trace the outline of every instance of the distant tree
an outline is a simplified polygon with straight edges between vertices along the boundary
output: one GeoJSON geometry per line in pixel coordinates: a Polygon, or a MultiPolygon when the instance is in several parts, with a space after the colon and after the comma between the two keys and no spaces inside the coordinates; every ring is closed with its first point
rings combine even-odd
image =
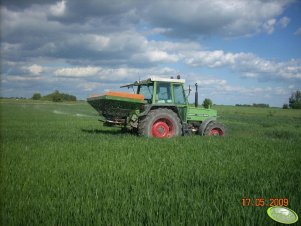
{"type": "Polygon", "coordinates": [[[44,96],[43,99],[46,100],[52,101],[54,102],[71,101],[76,101],[76,97],[72,95],[63,93],[61,93],[57,90],[52,93],[44,96]]]}
{"type": "Polygon", "coordinates": [[[76,97],[75,96],[63,93],[62,92],[63,99],[66,101],[76,101],[76,97]]]}
{"type": "Polygon", "coordinates": [[[255,107],[268,108],[269,108],[269,104],[259,103],[260,104],[253,103],[254,108],[255,107]]]}
{"type": "Polygon", "coordinates": [[[282,106],[283,109],[288,109],[289,107],[289,105],[287,104],[283,104],[283,108],[282,106]]]}
{"type": "Polygon", "coordinates": [[[40,100],[42,96],[41,95],[40,93],[34,93],[32,97],[33,100],[40,100]]]}
{"type": "Polygon", "coordinates": [[[203,104],[204,108],[208,108],[207,109],[211,107],[212,106],[212,102],[211,99],[207,98],[205,98],[203,102],[203,104]]]}
{"type": "Polygon", "coordinates": [[[301,109],[301,91],[296,91],[295,93],[294,91],[289,99],[289,107],[293,109],[301,109]]]}
{"type": "Polygon", "coordinates": [[[52,101],[57,102],[62,102],[63,100],[63,95],[58,92],[60,91],[56,90],[52,95],[52,101]]]}
{"type": "Polygon", "coordinates": [[[234,106],[243,107],[251,107],[253,105],[245,104],[237,104],[234,106]]]}

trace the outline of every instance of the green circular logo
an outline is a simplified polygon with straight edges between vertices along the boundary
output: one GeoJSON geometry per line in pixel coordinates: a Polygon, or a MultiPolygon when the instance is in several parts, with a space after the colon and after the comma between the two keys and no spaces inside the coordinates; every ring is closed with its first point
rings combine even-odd
{"type": "Polygon", "coordinates": [[[274,207],[270,207],[267,211],[267,215],[268,213],[269,217],[276,221],[280,223],[287,224],[292,224],[298,221],[298,215],[292,210],[286,207],[278,206],[272,206],[274,207]]]}

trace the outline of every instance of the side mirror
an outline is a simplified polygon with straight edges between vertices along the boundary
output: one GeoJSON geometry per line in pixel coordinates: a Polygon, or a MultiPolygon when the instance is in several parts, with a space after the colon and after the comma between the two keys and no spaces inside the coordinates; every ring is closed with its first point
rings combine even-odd
{"type": "Polygon", "coordinates": [[[189,84],[189,88],[184,91],[187,92],[188,90],[188,93],[186,97],[187,97],[191,94],[190,93],[192,90],[189,84]]]}

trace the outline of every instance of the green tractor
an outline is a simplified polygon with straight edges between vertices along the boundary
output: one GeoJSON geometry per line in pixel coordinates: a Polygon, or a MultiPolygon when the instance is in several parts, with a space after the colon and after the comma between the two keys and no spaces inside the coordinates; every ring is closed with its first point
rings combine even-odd
{"type": "Polygon", "coordinates": [[[124,92],[109,92],[104,95],[95,95],[88,98],[87,101],[94,109],[98,111],[105,126],[111,126],[118,125],[136,132],[141,136],[161,138],[170,138],[176,136],[195,134],[204,135],[225,136],[225,129],[223,125],[216,122],[217,114],[216,110],[198,107],[198,97],[197,84],[195,84],[196,88],[195,97],[195,106],[189,105],[188,98],[185,93],[184,86],[185,80],[177,76],[177,79],[169,78],[151,77],[142,81],[137,81],[131,84],[124,85],[120,87],[132,88],[136,87],[136,94],[132,94],[124,92]]]}

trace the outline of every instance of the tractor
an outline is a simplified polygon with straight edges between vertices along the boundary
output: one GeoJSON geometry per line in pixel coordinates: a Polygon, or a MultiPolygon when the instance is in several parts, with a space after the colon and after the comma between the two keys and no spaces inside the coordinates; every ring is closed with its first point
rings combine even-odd
{"type": "Polygon", "coordinates": [[[194,105],[188,104],[188,96],[191,90],[190,85],[187,96],[184,88],[185,80],[177,76],[177,78],[165,78],[153,76],[145,80],[137,81],[133,83],[121,86],[121,87],[133,88],[134,94],[126,92],[108,92],[103,95],[93,95],[87,98],[87,102],[101,115],[101,120],[105,126],[120,126],[135,132],[142,136],[160,138],[169,138],[177,136],[196,134],[202,135],[225,136],[225,127],[216,121],[217,117],[217,111],[209,108],[203,108],[198,106],[198,86],[196,83],[195,101],[194,105]]]}

